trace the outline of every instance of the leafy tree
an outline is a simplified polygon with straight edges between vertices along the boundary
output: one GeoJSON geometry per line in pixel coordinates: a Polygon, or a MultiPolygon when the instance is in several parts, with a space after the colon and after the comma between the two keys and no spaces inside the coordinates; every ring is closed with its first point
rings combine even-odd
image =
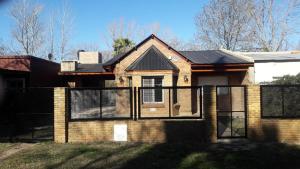
{"type": "Polygon", "coordinates": [[[115,56],[121,53],[125,52],[134,46],[134,42],[130,40],[127,38],[117,38],[119,39],[115,39],[114,42],[113,46],[114,50],[114,56],[115,56]]]}
{"type": "Polygon", "coordinates": [[[298,74],[294,76],[292,75],[286,75],[277,79],[278,80],[275,80],[269,83],[270,84],[286,85],[295,84],[300,84],[300,73],[298,73],[298,74]]]}

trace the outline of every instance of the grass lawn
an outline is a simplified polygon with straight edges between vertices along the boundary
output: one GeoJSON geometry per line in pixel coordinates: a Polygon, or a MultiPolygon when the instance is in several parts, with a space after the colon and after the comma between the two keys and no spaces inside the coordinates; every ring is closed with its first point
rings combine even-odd
{"type": "MultiPolygon", "coordinates": [[[[250,150],[225,150],[206,145],[190,144],[177,144],[171,143],[165,144],[111,143],[74,144],[58,144],[50,143],[39,143],[32,147],[17,153],[0,162],[0,168],[24,169],[39,168],[83,168],[95,168],[112,169],[116,168],[137,169],[153,169],[157,168],[184,169],[268,169],[300,169],[300,147],[296,146],[280,144],[259,144],[254,148],[250,150]]],[[[4,150],[8,145],[0,143],[0,151],[4,146],[4,150]]]]}
{"type": "Polygon", "coordinates": [[[15,144],[19,144],[18,143],[12,144],[14,143],[0,143],[0,153],[13,147],[17,145],[15,144]]]}

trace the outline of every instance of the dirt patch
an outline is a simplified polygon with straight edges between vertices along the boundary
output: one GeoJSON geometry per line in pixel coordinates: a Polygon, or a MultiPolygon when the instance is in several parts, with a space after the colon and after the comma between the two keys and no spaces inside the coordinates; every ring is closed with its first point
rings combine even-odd
{"type": "Polygon", "coordinates": [[[13,146],[12,145],[9,149],[2,152],[0,152],[0,161],[1,161],[9,157],[14,154],[26,149],[33,147],[36,144],[22,143],[21,144],[17,144],[13,146]]]}

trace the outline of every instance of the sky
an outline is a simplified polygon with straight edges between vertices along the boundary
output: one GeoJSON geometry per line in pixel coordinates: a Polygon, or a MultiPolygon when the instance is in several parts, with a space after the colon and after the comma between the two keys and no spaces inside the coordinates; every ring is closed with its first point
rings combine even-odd
{"type": "MultiPolygon", "coordinates": [[[[74,44],[89,43],[90,42],[99,44],[100,48],[105,48],[103,36],[107,31],[107,27],[110,23],[122,19],[126,22],[134,22],[139,25],[149,25],[155,23],[159,23],[162,28],[169,30],[180,39],[187,41],[193,38],[196,30],[194,22],[195,17],[199,12],[204,4],[207,3],[207,0],[134,0],[69,0],[68,2],[74,17],[74,23],[72,37],[72,43],[74,44]]],[[[6,41],[10,39],[10,30],[13,24],[12,19],[7,15],[12,2],[2,3],[0,7],[0,39],[6,41]]],[[[47,21],[50,13],[60,8],[62,4],[62,0],[36,0],[34,1],[44,5],[44,10],[42,19],[45,23],[47,21]]]]}

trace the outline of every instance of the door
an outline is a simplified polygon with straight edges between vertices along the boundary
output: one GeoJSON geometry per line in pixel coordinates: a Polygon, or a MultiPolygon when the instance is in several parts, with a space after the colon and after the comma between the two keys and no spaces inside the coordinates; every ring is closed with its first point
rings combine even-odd
{"type": "Polygon", "coordinates": [[[217,95],[217,134],[218,138],[245,138],[247,134],[246,123],[246,87],[244,86],[218,86],[216,87],[217,95]]]}

